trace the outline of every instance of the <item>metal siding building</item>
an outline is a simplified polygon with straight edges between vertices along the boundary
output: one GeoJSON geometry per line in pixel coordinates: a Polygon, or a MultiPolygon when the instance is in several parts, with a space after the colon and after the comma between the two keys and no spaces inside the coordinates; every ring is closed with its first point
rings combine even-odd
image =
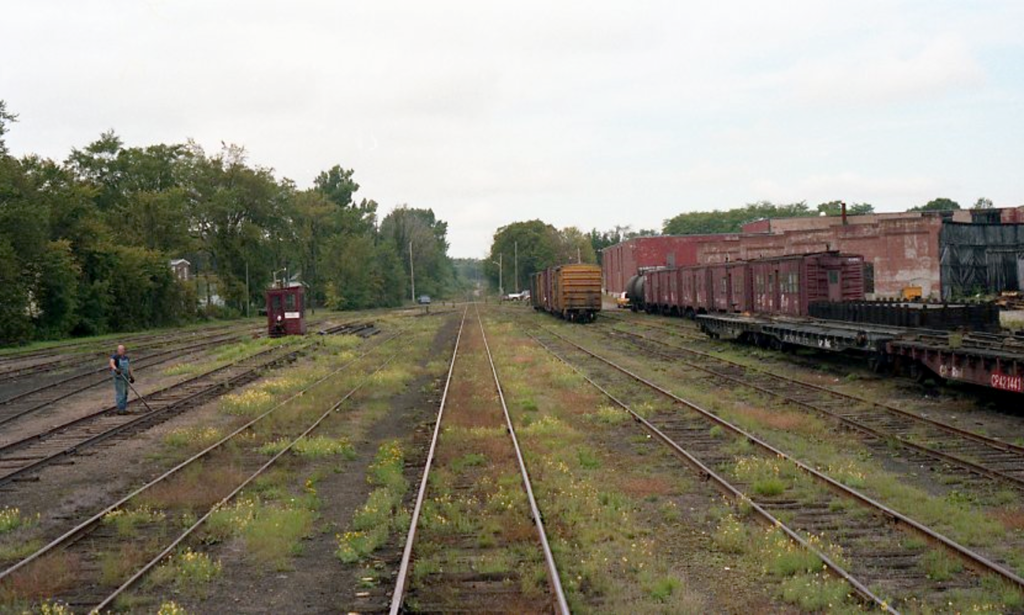
{"type": "Polygon", "coordinates": [[[968,224],[948,223],[943,225],[940,235],[940,261],[942,285],[942,299],[947,300],[972,295],[978,292],[996,293],[1002,291],[1021,290],[1024,286],[1024,224],[968,224]]]}

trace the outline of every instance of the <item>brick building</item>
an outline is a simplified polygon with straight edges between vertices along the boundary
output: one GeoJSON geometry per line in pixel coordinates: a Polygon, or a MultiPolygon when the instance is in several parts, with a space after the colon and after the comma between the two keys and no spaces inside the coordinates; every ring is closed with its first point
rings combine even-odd
{"type": "Polygon", "coordinates": [[[878,297],[896,297],[907,287],[919,287],[924,297],[943,297],[942,275],[943,255],[941,238],[944,221],[967,223],[1010,224],[1024,222],[1024,207],[997,210],[959,211],[951,213],[923,212],[886,213],[847,217],[845,224],[841,217],[813,217],[761,220],[745,225],[742,233],[684,236],[640,237],[606,248],[603,253],[604,281],[607,292],[622,292],[628,279],[641,268],[710,263],[830,250],[834,250],[863,255],[868,266],[869,292],[878,297]]]}

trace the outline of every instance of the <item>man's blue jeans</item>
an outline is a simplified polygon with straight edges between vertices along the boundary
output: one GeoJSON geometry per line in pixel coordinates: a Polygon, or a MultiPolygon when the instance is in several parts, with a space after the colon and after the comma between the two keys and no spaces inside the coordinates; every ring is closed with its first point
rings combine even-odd
{"type": "Polygon", "coordinates": [[[128,391],[128,384],[125,380],[123,375],[114,374],[115,398],[118,411],[123,411],[127,409],[128,391]]]}

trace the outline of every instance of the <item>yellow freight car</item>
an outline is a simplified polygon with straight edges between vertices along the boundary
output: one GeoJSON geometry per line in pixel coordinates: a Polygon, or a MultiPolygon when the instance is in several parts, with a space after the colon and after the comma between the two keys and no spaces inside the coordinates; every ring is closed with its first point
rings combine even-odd
{"type": "Polygon", "coordinates": [[[592,322],[601,308],[602,299],[601,290],[602,277],[600,266],[585,264],[567,264],[546,269],[535,274],[531,281],[531,300],[535,309],[549,312],[570,321],[581,322],[592,322]]]}

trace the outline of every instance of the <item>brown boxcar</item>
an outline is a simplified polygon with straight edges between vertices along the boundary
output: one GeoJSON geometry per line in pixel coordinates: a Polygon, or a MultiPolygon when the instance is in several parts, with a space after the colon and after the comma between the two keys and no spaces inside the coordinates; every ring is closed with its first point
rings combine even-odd
{"type": "Polygon", "coordinates": [[[643,274],[644,288],[643,307],[646,311],[691,317],[701,314],[720,312],[742,313],[746,312],[807,316],[809,303],[817,301],[856,301],[864,298],[863,257],[835,252],[823,252],[743,261],[647,271],[643,274]]]}
{"type": "Polygon", "coordinates": [[[601,270],[599,266],[586,264],[569,264],[550,268],[535,274],[532,279],[531,298],[535,309],[544,310],[571,321],[592,322],[601,308],[601,270]]]}
{"type": "Polygon", "coordinates": [[[841,301],[860,300],[864,299],[863,276],[863,258],[858,255],[846,255],[835,251],[761,259],[750,262],[753,291],[752,312],[804,316],[808,314],[808,303],[816,301],[841,301]]]}
{"type": "Polygon", "coordinates": [[[650,313],[656,313],[669,314],[672,307],[676,303],[675,280],[676,269],[659,269],[650,271],[646,275],[646,282],[644,286],[645,300],[645,309],[650,313]]]}

